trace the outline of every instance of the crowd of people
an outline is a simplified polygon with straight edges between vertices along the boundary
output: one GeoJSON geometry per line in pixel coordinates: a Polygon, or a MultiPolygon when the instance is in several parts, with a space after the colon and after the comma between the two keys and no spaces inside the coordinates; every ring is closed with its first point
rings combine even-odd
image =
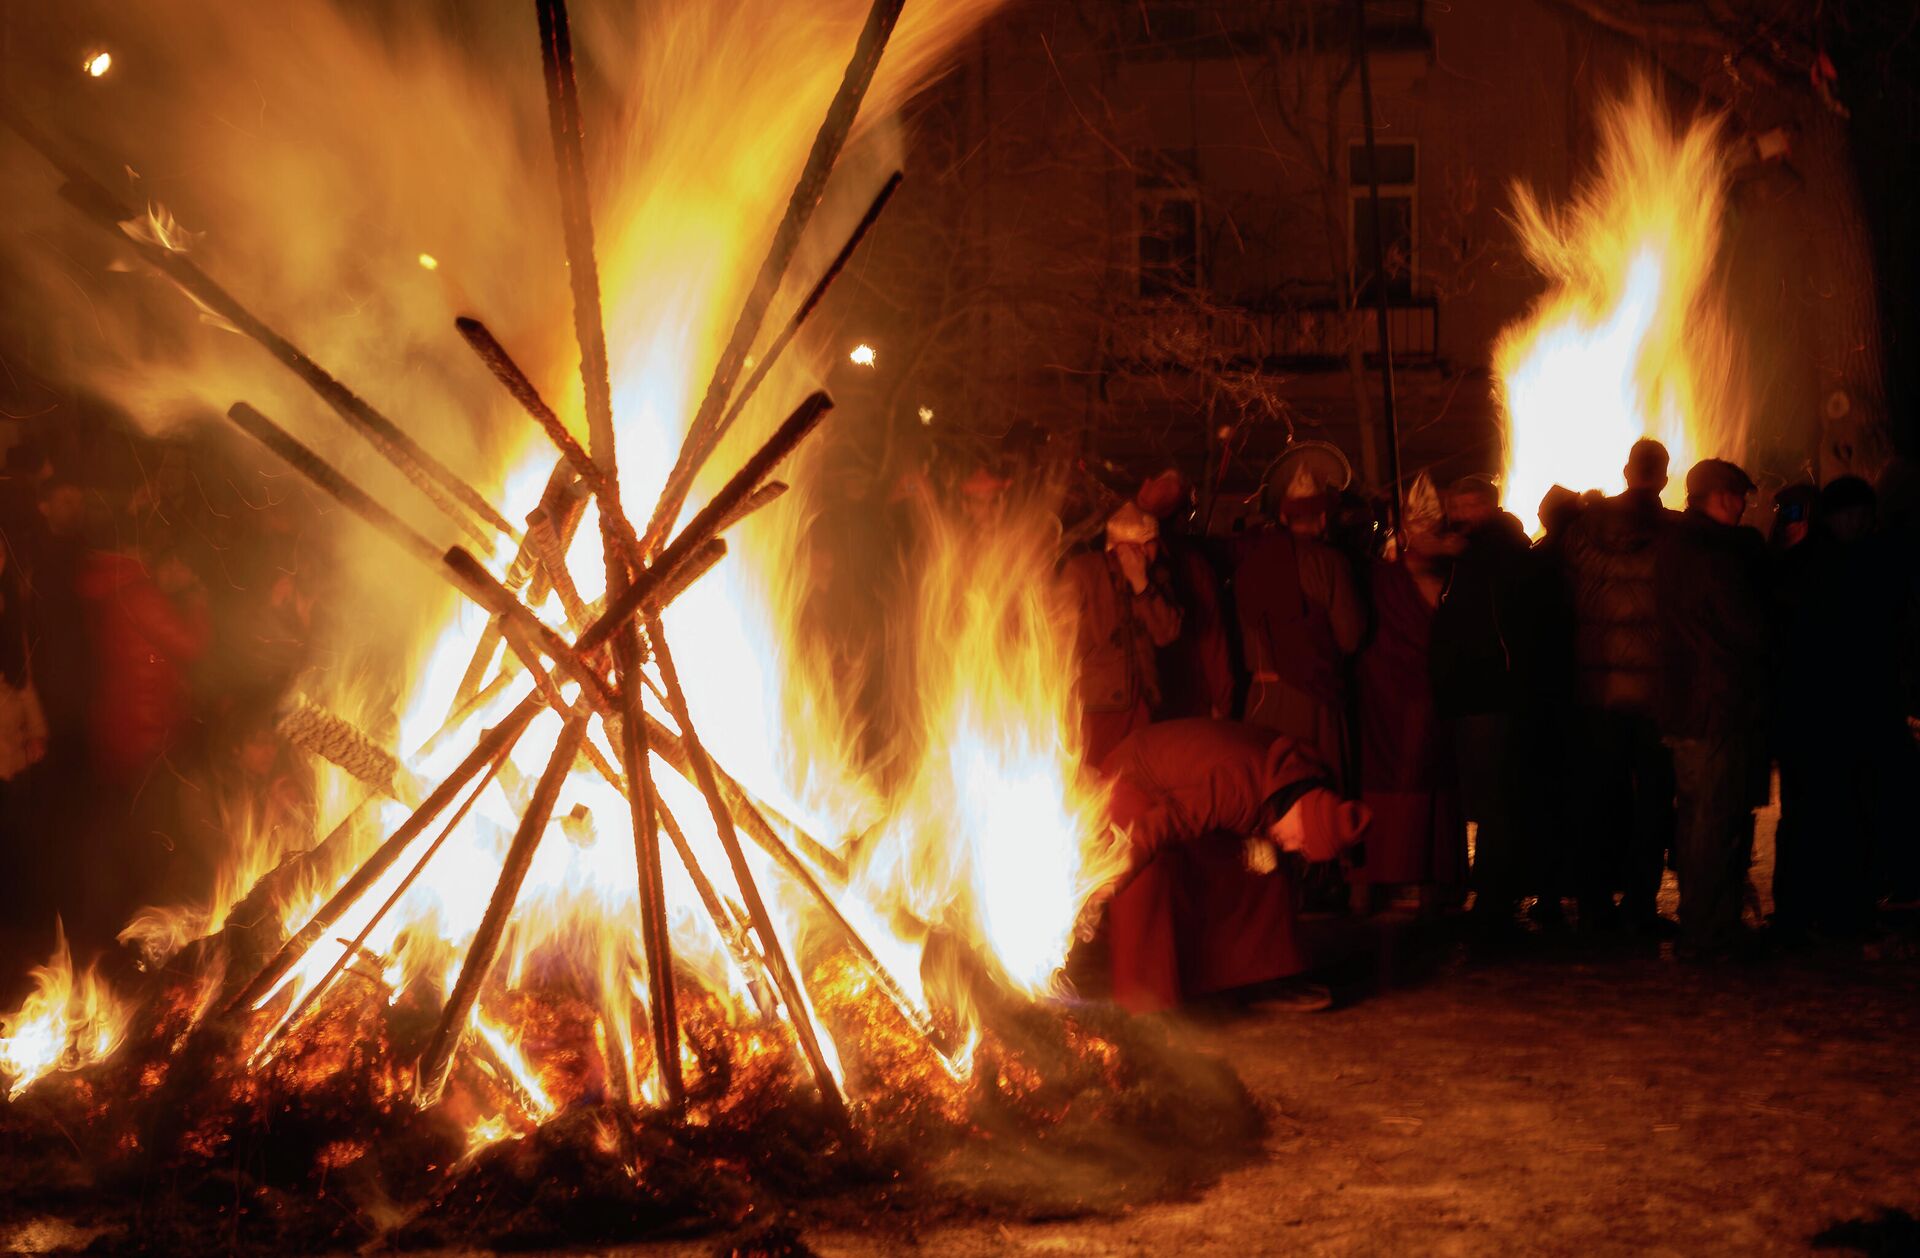
{"type": "Polygon", "coordinates": [[[1294,938],[1302,899],[1345,899],[1349,912],[1463,913],[1473,945],[1497,953],[1540,929],[1674,943],[1680,957],[1718,961],[1818,941],[1872,946],[1881,904],[1920,898],[1913,655],[1920,574],[1904,529],[1879,520],[1874,488],[1855,477],[1779,489],[1765,505],[1740,466],[1707,458],[1685,472],[1685,510],[1666,508],[1669,451],[1650,438],[1626,451],[1625,491],[1611,497],[1556,488],[1541,505],[1542,536],[1533,540],[1485,475],[1411,487],[1396,528],[1348,527],[1338,487],[1284,462],[1266,489],[1264,525],[1222,540],[1181,531],[1188,493],[1172,472],[1151,480],[1108,517],[1104,536],[1064,561],[1061,580],[1078,609],[1084,747],[1115,784],[1115,836],[1131,847],[1128,873],[1100,900],[1116,996],[1137,1008],[1165,1007],[1197,993],[1298,973],[1311,963],[1294,938]],[[1776,768],[1780,803],[1770,918],[1760,926],[1751,878],[1756,810],[1769,802],[1776,768]],[[1658,897],[1667,868],[1678,874],[1678,921],[1663,915],[1658,897]],[[1746,522],[1770,511],[1768,536],[1746,522]]]}

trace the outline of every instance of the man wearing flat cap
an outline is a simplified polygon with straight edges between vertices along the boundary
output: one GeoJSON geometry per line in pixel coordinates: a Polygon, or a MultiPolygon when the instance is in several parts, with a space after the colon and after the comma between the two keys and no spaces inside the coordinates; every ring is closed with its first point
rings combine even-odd
{"type": "Polygon", "coordinates": [[[1764,582],[1765,542],[1757,531],[1740,524],[1755,486],[1742,468],[1721,459],[1704,459],[1687,473],[1687,507],[1680,524],[1663,535],[1654,573],[1661,624],[1662,681],[1657,704],[1662,731],[1674,754],[1678,813],[1675,843],[1683,953],[1706,960],[1736,954],[1745,942],[1741,914],[1753,840],[1753,810],[1767,800],[1768,762],[1765,729],[1768,710],[1769,644],[1764,582]]]}

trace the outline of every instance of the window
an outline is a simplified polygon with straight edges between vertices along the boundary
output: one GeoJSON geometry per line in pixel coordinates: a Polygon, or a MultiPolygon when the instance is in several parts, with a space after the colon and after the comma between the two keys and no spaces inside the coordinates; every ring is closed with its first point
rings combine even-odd
{"type": "Polygon", "coordinates": [[[1372,211],[1370,173],[1365,143],[1349,145],[1350,213],[1353,268],[1360,297],[1374,300],[1382,284],[1389,299],[1410,299],[1413,293],[1417,240],[1417,148],[1412,141],[1376,141],[1374,146],[1379,178],[1382,275],[1374,274],[1375,220],[1372,211]]]}
{"type": "Polygon", "coordinates": [[[1137,230],[1138,293],[1145,297],[1161,297],[1190,292],[1202,283],[1201,232],[1202,224],[1193,157],[1188,153],[1160,152],[1141,155],[1136,161],[1135,205],[1137,230]]]}

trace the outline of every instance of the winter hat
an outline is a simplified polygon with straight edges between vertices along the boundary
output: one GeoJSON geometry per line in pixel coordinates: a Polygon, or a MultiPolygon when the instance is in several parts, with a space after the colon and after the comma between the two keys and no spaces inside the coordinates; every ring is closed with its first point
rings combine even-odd
{"type": "Polygon", "coordinates": [[[1364,805],[1344,799],[1329,788],[1320,787],[1305,792],[1292,806],[1298,811],[1306,833],[1300,852],[1309,861],[1331,861],[1359,838],[1371,822],[1371,811],[1364,805]]]}
{"type": "Polygon", "coordinates": [[[1122,544],[1145,545],[1156,541],[1159,535],[1159,525],[1157,520],[1131,501],[1122,505],[1109,519],[1106,526],[1106,549],[1111,550],[1122,544]]]}

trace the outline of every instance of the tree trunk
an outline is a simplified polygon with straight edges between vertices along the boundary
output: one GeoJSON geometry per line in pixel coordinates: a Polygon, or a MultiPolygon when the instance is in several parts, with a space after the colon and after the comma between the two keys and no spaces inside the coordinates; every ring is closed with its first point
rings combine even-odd
{"type": "Polygon", "coordinates": [[[1820,388],[1822,424],[1818,467],[1822,481],[1848,474],[1874,478],[1892,453],[1872,247],[1852,160],[1851,146],[1843,119],[1816,105],[1809,107],[1804,146],[1794,157],[1803,175],[1811,250],[1806,284],[1815,304],[1815,365],[1820,388]]]}

